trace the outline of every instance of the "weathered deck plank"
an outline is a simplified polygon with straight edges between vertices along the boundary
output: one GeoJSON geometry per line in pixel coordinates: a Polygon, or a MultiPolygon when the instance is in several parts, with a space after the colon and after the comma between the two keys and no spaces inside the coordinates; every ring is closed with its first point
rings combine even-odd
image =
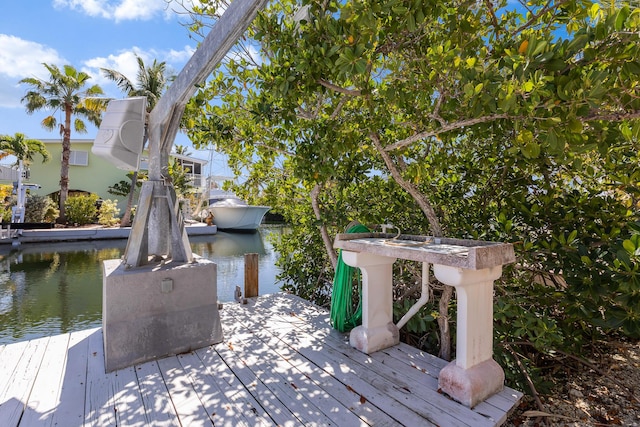
{"type": "Polygon", "coordinates": [[[21,418],[30,396],[32,388],[48,343],[49,337],[29,341],[6,383],[2,385],[3,390],[0,396],[0,419],[6,427],[17,426],[21,418]]]}
{"type": "MultiPolygon", "coordinates": [[[[234,355],[232,350],[224,345],[217,345],[215,350],[220,356],[232,372],[272,419],[276,425],[289,426],[301,425],[301,421],[287,409],[286,405],[278,399],[277,395],[263,383],[249,367],[239,358],[234,355]]],[[[203,349],[197,351],[200,355],[203,349]]]]}
{"type": "Polygon", "coordinates": [[[87,367],[89,343],[89,336],[99,331],[96,328],[73,333],[71,333],[66,354],[66,362],[60,390],[58,406],[55,409],[51,425],[58,426],[82,426],[84,421],[84,405],[87,374],[87,367]],[[82,401],[82,405],[77,403],[82,401]]]}
{"type": "Polygon", "coordinates": [[[157,362],[149,362],[136,366],[135,370],[148,422],[148,425],[163,427],[180,427],[180,423],[177,414],[170,397],[161,372],[158,366],[157,362]]]}
{"type": "MultiPolygon", "coordinates": [[[[289,341],[285,341],[281,338],[264,329],[255,330],[255,335],[267,345],[275,349],[277,353],[303,375],[327,392],[336,400],[344,405],[365,423],[371,425],[391,425],[397,422],[394,419],[357,393],[349,386],[342,383],[320,367],[323,365],[318,365],[303,356],[292,348],[289,341]]],[[[237,323],[245,325],[248,319],[235,316],[237,323]]],[[[330,364],[329,360],[325,358],[324,364],[330,364]]],[[[319,357],[323,357],[320,353],[319,357]]]]}
{"type": "MultiPolygon", "coordinates": [[[[23,341],[13,344],[0,346],[2,350],[0,353],[0,399],[4,399],[7,385],[9,384],[9,380],[12,376],[17,366],[20,361],[25,350],[30,345],[30,341],[23,341]]],[[[0,400],[1,403],[5,400],[0,400]]]]}
{"type": "Polygon", "coordinates": [[[295,406],[305,423],[318,422],[324,425],[337,425],[342,422],[348,425],[356,425],[361,422],[352,412],[317,384],[312,381],[295,367],[288,358],[281,355],[274,348],[258,338],[253,331],[248,331],[245,327],[238,328],[246,331],[236,330],[233,334],[233,348],[256,372],[260,371],[263,378],[265,373],[269,375],[269,380],[278,385],[277,390],[283,393],[282,397],[291,402],[295,402],[295,406]]]}
{"type": "Polygon", "coordinates": [[[437,391],[437,375],[446,362],[403,344],[368,356],[350,347],[347,336],[330,328],[327,312],[293,296],[277,294],[252,300],[248,305],[228,304],[220,313],[226,339],[220,344],[105,374],[101,328],[0,346],[0,425],[6,426],[64,425],[73,427],[88,426],[275,426],[324,425],[347,426],[435,425],[444,426],[491,426],[501,424],[521,397],[521,393],[508,389],[471,409],[462,406],[437,391]]]}
{"type": "MultiPolygon", "coordinates": [[[[379,409],[373,402],[385,402],[389,400],[387,396],[365,381],[338,360],[335,354],[328,354],[318,349],[301,350],[292,348],[304,344],[296,337],[285,333],[280,337],[267,328],[256,330],[256,335],[262,336],[269,344],[278,349],[288,361],[305,375],[319,384],[337,400],[343,403],[366,424],[373,425],[393,425],[398,424],[398,420],[403,418],[407,421],[412,421],[414,425],[425,425],[425,420],[421,417],[417,417],[404,406],[391,403],[388,413],[379,409]],[[336,372],[342,372],[346,377],[346,381],[341,381],[336,372]],[[368,399],[355,390],[361,390],[368,395],[368,399]],[[394,419],[391,414],[395,414],[398,419],[394,419]],[[311,359],[305,356],[313,355],[311,359]]],[[[250,318],[236,312],[234,317],[238,322],[246,325],[250,318]]],[[[292,332],[293,328],[288,332],[292,332]]]]}
{"type": "MultiPolygon", "coordinates": [[[[402,376],[398,370],[381,363],[373,363],[374,358],[348,346],[341,340],[336,339],[329,331],[324,321],[322,325],[311,325],[305,322],[300,324],[296,330],[291,332],[286,341],[302,343],[295,349],[312,360],[319,351],[330,352],[332,361],[340,361],[342,365],[340,371],[333,369],[329,371],[332,375],[339,377],[349,371],[363,379],[377,389],[383,391],[385,398],[382,403],[387,404],[391,398],[406,407],[404,414],[397,421],[402,423],[406,422],[406,414],[412,411],[423,417],[422,424],[426,420],[440,426],[453,426],[470,425],[477,426],[495,424],[483,416],[459,405],[437,392],[437,380],[435,385],[415,378],[420,373],[413,370],[412,375],[402,376]],[[316,351],[307,351],[310,346],[316,351]]],[[[271,312],[262,317],[257,313],[251,313],[252,318],[256,318],[261,324],[268,326],[268,317],[277,317],[281,314],[271,312]]],[[[360,393],[366,400],[368,394],[360,393]]],[[[382,410],[388,410],[383,405],[382,410]]],[[[431,377],[425,376],[427,380],[431,377]]]]}
{"type": "Polygon", "coordinates": [[[213,426],[213,421],[207,412],[193,386],[176,357],[168,357],[157,361],[168,389],[174,406],[180,420],[183,425],[198,427],[213,426]]]}
{"type": "MultiPolygon", "coordinates": [[[[374,353],[370,357],[384,363],[385,354],[394,355],[397,359],[418,369],[423,373],[428,375],[433,379],[426,379],[425,383],[434,391],[438,390],[437,380],[439,372],[448,362],[405,344],[401,343],[391,348],[374,353]]],[[[328,344],[338,342],[338,348],[342,347],[342,343],[348,342],[348,336],[340,333],[329,327],[329,318],[322,315],[323,310],[305,302],[299,299],[290,303],[291,314],[305,320],[299,323],[299,326],[320,340],[327,340],[328,344]]],[[[506,388],[503,392],[492,396],[475,407],[472,411],[490,419],[490,423],[503,424],[508,414],[514,406],[514,402],[522,398],[522,393],[506,388]]],[[[467,421],[472,421],[472,425],[481,425],[479,420],[466,417],[469,413],[463,409],[452,411],[467,421]]],[[[357,358],[363,358],[360,352],[349,349],[350,354],[354,354],[357,358]]],[[[268,305],[268,299],[262,299],[258,304],[268,305]]],[[[416,378],[412,374],[410,378],[416,378]]]]}
{"type": "MultiPolygon", "coordinates": [[[[241,413],[247,421],[249,426],[274,426],[273,422],[269,416],[262,407],[248,391],[238,379],[230,370],[216,351],[211,347],[203,349],[196,354],[203,367],[200,372],[207,375],[203,380],[206,384],[213,384],[235,408],[235,410],[241,413]]],[[[216,400],[205,399],[209,405],[215,406],[212,410],[218,411],[216,400]]],[[[219,423],[218,419],[214,417],[214,423],[219,423]]]]}
{"type": "Polygon", "coordinates": [[[52,336],[49,340],[35,379],[33,383],[33,388],[21,419],[20,423],[33,427],[40,426],[51,425],[53,414],[58,404],[59,395],[61,388],[61,381],[63,377],[67,351],[70,335],[67,333],[62,335],[52,336]]]}
{"type": "Polygon", "coordinates": [[[88,337],[87,372],[86,386],[84,418],[85,422],[84,426],[95,426],[116,425],[117,421],[115,411],[115,407],[111,399],[112,389],[111,374],[105,374],[104,365],[104,354],[102,344],[102,332],[99,330],[88,337]]]}

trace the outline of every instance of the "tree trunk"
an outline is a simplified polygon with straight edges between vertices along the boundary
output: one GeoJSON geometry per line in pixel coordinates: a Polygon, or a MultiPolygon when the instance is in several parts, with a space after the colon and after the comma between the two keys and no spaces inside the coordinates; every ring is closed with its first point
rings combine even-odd
{"type": "MultiPolygon", "coordinates": [[[[335,270],[337,263],[337,256],[335,251],[333,248],[333,243],[329,235],[326,225],[323,222],[319,229],[328,255],[331,261],[333,269],[335,270]]],[[[314,211],[315,216],[318,221],[321,221],[321,213],[318,201],[320,191],[320,187],[317,183],[310,193],[312,206],[314,211]]]]}
{"type": "Polygon", "coordinates": [[[131,211],[133,203],[133,200],[137,184],[138,171],[137,170],[133,172],[131,180],[131,187],[127,199],[127,204],[120,226],[123,227],[127,227],[131,226],[131,211]]]}
{"type": "Polygon", "coordinates": [[[62,132],[63,136],[62,145],[62,158],[61,162],[60,185],[59,210],[60,212],[58,222],[65,225],[67,221],[65,210],[65,206],[68,194],[69,184],[69,165],[71,146],[70,148],[71,126],[71,120],[72,110],[71,105],[65,105],[65,123],[62,132]]]}
{"type": "Polygon", "coordinates": [[[397,184],[411,195],[427,218],[431,229],[432,235],[435,237],[442,237],[443,233],[439,220],[431,204],[423,194],[411,183],[403,178],[398,168],[394,163],[390,156],[385,150],[381,143],[378,134],[372,133],[370,137],[376,149],[380,154],[392,177],[397,184]]]}
{"type": "Polygon", "coordinates": [[[449,325],[449,304],[452,297],[454,288],[447,285],[443,285],[443,289],[439,303],[439,314],[437,319],[441,338],[441,344],[439,353],[439,357],[450,362],[451,358],[451,335],[449,325]]]}
{"type": "MultiPolygon", "coordinates": [[[[426,216],[429,222],[433,237],[443,237],[443,232],[439,220],[431,204],[423,194],[414,185],[403,178],[400,171],[389,154],[384,148],[377,134],[371,133],[370,137],[376,149],[380,154],[392,177],[397,184],[411,195],[426,216]]],[[[451,360],[451,335],[449,327],[449,320],[448,309],[451,298],[453,294],[453,288],[443,284],[444,288],[439,303],[439,311],[438,322],[440,333],[441,342],[440,357],[446,360],[451,360]]]]}

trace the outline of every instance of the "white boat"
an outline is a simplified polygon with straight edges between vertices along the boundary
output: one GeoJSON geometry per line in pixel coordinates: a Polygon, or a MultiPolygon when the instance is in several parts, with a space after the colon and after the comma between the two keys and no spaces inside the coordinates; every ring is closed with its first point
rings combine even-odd
{"type": "Polygon", "coordinates": [[[262,206],[250,205],[234,194],[218,189],[211,189],[209,197],[209,206],[207,209],[213,216],[213,222],[219,230],[244,230],[246,231],[257,230],[262,221],[264,216],[269,210],[270,206],[262,206]]]}

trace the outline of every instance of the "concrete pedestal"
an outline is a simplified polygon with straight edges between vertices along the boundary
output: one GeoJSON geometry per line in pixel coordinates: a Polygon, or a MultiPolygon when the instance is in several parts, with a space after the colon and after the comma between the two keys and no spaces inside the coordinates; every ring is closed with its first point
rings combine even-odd
{"type": "Polygon", "coordinates": [[[474,366],[467,369],[464,369],[457,365],[455,360],[451,362],[440,371],[438,379],[438,384],[440,389],[457,401],[471,408],[494,394],[499,392],[503,389],[505,377],[504,372],[500,365],[491,358],[474,366]]]}
{"type": "Polygon", "coordinates": [[[216,263],[197,257],[194,263],[150,265],[127,270],[120,260],[106,260],[103,264],[103,326],[105,365],[107,372],[166,356],[185,352],[220,342],[223,338],[217,303],[217,288],[216,263]]]}
{"type": "Polygon", "coordinates": [[[348,265],[360,268],[362,275],[362,308],[363,312],[362,325],[353,329],[350,334],[350,345],[355,348],[367,354],[399,344],[399,330],[393,322],[392,287],[392,266],[396,259],[391,257],[374,255],[375,254],[342,251],[342,260],[348,265]]]}
{"type": "Polygon", "coordinates": [[[439,388],[456,400],[470,407],[474,406],[488,397],[502,390],[504,385],[504,371],[492,358],[493,352],[493,282],[501,276],[502,266],[475,270],[434,264],[434,275],[440,282],[456,288],[457,304],[456,358],[439,373],[439,388]]]}
{"type": "MultiPolygon", "coordinates": [[[[455,400],[472,407],[503,388],[504,374],[502,369],[493,359],[493,282],[502,275],[502,265],[515,262],[515,253],[511,244],[427,236],[391,235],[384,233],[345,233],[336,236],[334,247],[341,249],[344,263],[361,269],[363,276],[363,325],[351,331],[350,342],[352,346],[368,354],[398,344],[398,327],[392,324],[392,265],[397,258],[423,262],[423,281],[427,276],[426,262],[433,265],[434,274],[439,281],[456,288],[458,302],[456,340],[456,359],[439,373],[439,387],[455,400]]],[[[403,318],[399,324],[403,326],[407,320],[403,318]]]]}

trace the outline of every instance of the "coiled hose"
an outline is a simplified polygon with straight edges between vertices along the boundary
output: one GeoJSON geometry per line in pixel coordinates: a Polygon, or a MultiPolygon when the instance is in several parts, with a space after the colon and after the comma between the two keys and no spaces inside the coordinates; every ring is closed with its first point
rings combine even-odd
{"type": "MultiPolygon", "coordinates": [[[[347,332],[362,323],[361,280],[359,269],[346,265],[342,259],[342,250],[340,250],[338,256],[334,277],[331,301],[331,309],[330,318],[332,326],[340,332],[347,332]],[[358,303],[354,312],[353,292],[354,278],[357,280],[358,288],[358,303]]],[[[365,233],[370,231],[367,227],[358,223],[346,229],[346,233],[365,233]]]]}

